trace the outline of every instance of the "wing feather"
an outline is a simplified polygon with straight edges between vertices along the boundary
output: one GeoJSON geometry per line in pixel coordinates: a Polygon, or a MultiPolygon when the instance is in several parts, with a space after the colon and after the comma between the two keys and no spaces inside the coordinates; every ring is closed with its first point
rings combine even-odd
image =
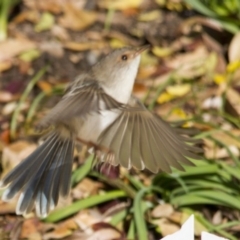
{"type": "MultiPolygon", "coordinates": [[[[143,105],[136,101],[135,104],[128,105],[126,108],[122,109],[120,116],[106,129],[103,132],[98,139],[98,143],[110,149],[114,155],[113,161],[114,166],[119,164],[127,168],[132,167],[139,169],[145,168],[153,172],[156,172],[160,169],[166,172],[171,172],[171,167],[174,167],[180,170],[184,170],[183,165],[194,165],[188,158],[201,159],[201,157],[195,153],[201,152],[201,149],[193,145],[194,141],[191,141],[191,139],[181,135],[173,128],[165,122],[158,116],[148,111],[143,105]]],[[[184,130],[179,131],[184,134],[184,130]]]]}
{"type": "Polygon", "coordinates": [[[180,139],[176,139],[181,136],[179,136],[175,133],[172,130],[170,126],[169,126],[159,118],[154,118],[155,126],[155,128],[162,134],[157,136],[164,146],[164,151],[169,153],[171,155],[168,159],[171,165],[181,170],[182,170],[182,166],[179,166],[178,162],[183,162],[181,163],[190,165],[192,163],[184,157],[183,158],[183,153],[187,153],[189,152],[185,150],[185,148],[187,144],[183,141],[178,140],[180,139]]]}
{"type": "Polygon", "coordinates": [[[88,80],[87,83],[81,83],[79,87],[75,85],[71,88],[68,91],[59,102],[43,119],[39,124],[38,128],[43,129],[48,127],[52,124],[54,124],[57,122],[62,122],[66,121],[75,117],[84,117],[88,114],[95,112],[99,112],[102,110],[108,110],[120,108],[124,107],[124,104],[118,102],[110,96],[102,89],[97,81],[92,81],[88,80]]]}
{"type": "Polygon", "coordinates": [[[135,159],[137,160],[135,165],[136,165],[137,168],[140,169],[143,167],[143,163],[141,155],[139,151],[140,147],[140,128],[139,117],[138,115],[134,115],[133,118],[133,127],[131,137],[131,145],[132,147],[130,152],[130,156],[129,157],[131,161],[131,159],[135,159]]]}

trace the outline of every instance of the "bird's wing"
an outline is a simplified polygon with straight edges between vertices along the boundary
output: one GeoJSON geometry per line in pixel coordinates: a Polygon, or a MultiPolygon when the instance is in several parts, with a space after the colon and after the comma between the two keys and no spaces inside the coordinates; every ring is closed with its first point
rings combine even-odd
{"type": "Polygon", "coordinates": [[[123,110],[119,117],[99,136],[98,144],[106,147],[112,151],[112,154],[107,154],[102,156],[102,161],[109,162],[114,165],[121,165],[124,167],[129,168],[134,167],[138,169],[147,169],[153,172],[158,172],[160,169],[166,172],[172,172],[170,167],[174,167],[180,170],[184,170],[181,164],[192,165],[194,164],[187,158],[200,159],[200,157],[194,153],[201,152],[201,149],[192,145],[190,139],[184,136],[179,135],[176,129],[172,128],[157,115],[150,112],[139,102],[133,99],[133,103],[123,110]]]}
{"type": "Polygon", "coordinates": [[[39,129],[43,129],[48,127],[52,124],[59,122],[63,122],[71,119],[75,117],[84,117],[88,114],[95,112],[99,112],[102,110],[107,110],[119,108],[123,107],[123,105],[107,94],[101,87],[97,81],[87,79],[87,81],[78,81],[70,86],[66,91],[65,95],[63,97],[59,102],[41,121],[38,126],[39,129]]]}

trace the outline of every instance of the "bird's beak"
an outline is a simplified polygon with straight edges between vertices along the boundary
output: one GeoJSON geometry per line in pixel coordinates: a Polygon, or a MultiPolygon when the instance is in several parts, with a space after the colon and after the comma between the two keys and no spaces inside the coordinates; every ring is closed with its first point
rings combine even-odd
{"type": "Polygon", "coordinates": [[[135,56],[137,56],[143,52],[144,51],[150,48],[152,46],[149,44],[147,45],[145,45],[140,47],[136,47],[135,50],[135,56]]]}

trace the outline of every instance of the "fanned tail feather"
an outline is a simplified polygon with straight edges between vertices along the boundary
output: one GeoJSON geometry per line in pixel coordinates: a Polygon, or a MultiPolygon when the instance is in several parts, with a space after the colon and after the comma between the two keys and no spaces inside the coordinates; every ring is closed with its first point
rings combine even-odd
{"type": "Polygon", "coordinates": [[[51,209],[57,205],[60,196],[67,196],[70,188],[70,182],[72,165],[74,148],[74,143],[72,139],[59,137],[59,133],[54,133],[50,135],[44,143],[40,146],[29,156],[8,174],[1,182],[1,186],[8,186],[3,194],[2,198],[5,202],[11,199],[19,192],[21,192],[17,205],[17,214],[25,214],[31,212],[35,204],[35,206],[38,216],[42,217],[46,217],[51,209]]]}

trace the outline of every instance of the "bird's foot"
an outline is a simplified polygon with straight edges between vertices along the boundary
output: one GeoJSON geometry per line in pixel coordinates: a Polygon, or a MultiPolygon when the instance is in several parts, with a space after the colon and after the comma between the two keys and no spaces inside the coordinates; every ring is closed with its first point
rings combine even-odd
{"type": "Polygon", "coordinates": [[[93,153],[98,157],[102,156],[102,154],[107,155],[111,154],[111,150],[106,147],[99,145],[96,144],[90,141],[86,141],[79,138],[77,138],[77,141],[83,144],[87,145],[87,146],[89,150],[89,152],[93,153]]]}

